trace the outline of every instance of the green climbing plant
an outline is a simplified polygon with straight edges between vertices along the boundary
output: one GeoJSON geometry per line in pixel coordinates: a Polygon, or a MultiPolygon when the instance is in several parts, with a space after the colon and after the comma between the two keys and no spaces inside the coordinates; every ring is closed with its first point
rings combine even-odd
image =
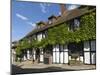
{"type": "Polygon", "coordinates": [[[62,24],[56,27],[49,29],[48,30],[48,38],[47,39],[49,44],[53,45],[58,44],[65,44],[68,39],[66,39],[68,36],[67,37],[68,33],[68,25],[65,23],[62,24]]]}
{"type": "Polygon", "coordinates": [[[92,13],[82,16],[80,20],[80,28],[73,32],[69,30],[68,29],[69,24],[67,23],[63,23],[55,27],[48,29],[48,37],[44,39],[41,40],[41,42],[38,42],[38,46],[36,47],[44,47],[48,44],[52,45],[59,44],[63,44],[73,42],[80,43],[78,42],[92,39],[96,39],[96,16],[95,12],[92,12],[92,13]]]}
{"type": "Polygon", "coordinates": [[[18,44],[16,50],[16,56],[20,57],[22,53],[22,48],[20,44],[18,44]]]}
{"type": "Polygon", "coordinates": [[[24,38],[21,42],[22,49],[28,49],[32,47],[31,42],[31,40],[29,43],[29,40],[25,38],[25,40],[24,38]]]}
{"type": "Polygon", "coordinates": [[[24,50],[28,49],[32,47],[31,43],[29,43],[28,39],[24,39],[20,41],[19,42],[16,49],[16,55],[21,56],[21,55],[23,51],[24,50]]]}
{"type": "Polygon", "coordinates": [[[47,37],[43,39],[40,41],[37,40],[33,38],[31,44],[30,46],[30,43],[28,43],[27,39],[24,39],[22,45],[22,49],[31,48],[29,47],[39,48],[43,48],[47,46],[48,44],[51,45],[62,44],[74,42],[79,43],[80,41],[84,41],[94,39],[96,39],[96,14],[97,13],[93,12],[82,16],[80,19],[80,28],[79,28],[76,30],[72,32],[73,31],[68,30],[69,26],[69,23],[65,23],[59,24],[59,25],[48,29],[47,33],[47,37]]]}
{"type": "Polygon", "coordinates": [[[93,12],[92,13],[85,15],[81,18],[81,27],[80,31],[81,35],[81,40],[85,41],[84,40],[96,39],[96,14],[97,13],[93,12]]]}

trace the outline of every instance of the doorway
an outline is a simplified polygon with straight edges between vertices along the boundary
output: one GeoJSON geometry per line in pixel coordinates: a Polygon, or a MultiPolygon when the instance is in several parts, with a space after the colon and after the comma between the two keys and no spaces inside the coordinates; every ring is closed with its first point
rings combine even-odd
{"type": "Polygon", "coordinates": [[[72,43],[68,44],[69,56],[69,58],[70,56],[69,61],[74,60],[78,62],[79,63],[83,63],[84,52],[83,49],[83,43],[81,42],[79,43],[72,43]]]}

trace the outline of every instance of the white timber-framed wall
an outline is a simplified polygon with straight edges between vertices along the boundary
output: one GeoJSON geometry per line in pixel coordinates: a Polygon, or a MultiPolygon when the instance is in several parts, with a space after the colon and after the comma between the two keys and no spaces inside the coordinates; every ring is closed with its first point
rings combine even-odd
{"type": "Polygon", "coordinates": [[[96,64],[96,41],[94,40],[92,41],[91,42],[91,64],[96,64]]]}
{"type": "Polygon", "coordinates": [[[93,41],[85,41],[84,44],[84,64],[96,64],[96,40],[91,40],[93,41]]]}
{"type": "MultiPolygon", "coordinates": [[[[90,41],[87,41],[83,42],[83,55],[81,55],[76,59],[79,60],[83,63],[86,64],[96,64],[96,41],[94,40],[90,41]]],[[[53,46],[52,53],[52,64],[68,64],[69,62],[70,59],[71,61],[71,56],[69,54],[68,45],[67,44],[63,45],[62,45],[56,44],[58,45],[53,46]]],[[[40,63],[44,63],[44,53],[43,49],[40,49],[39,61],[40,63]]],[[[42,32],[36,35],[37,38],[35,38],[39,41],[40,41],[47,36],[42,32]]],[[[36,58],[36,52],[33,52],[33,57],[35,61],[36,58]]]]}
{"type": "Polygon", "coordinates": [[[15,49],[10,49],[12,50],[11,53],[12,53],[11,55],[12,59],[11,57],[12,60],[12,62],[13,64],[16,60],[16,53],[15,49]]]}
{"type": "Polygon", "coordinates": [[[68,57],[68,50],[67,45],[62,45],[56,44],[58,45],[53,46],[53,52],[52,61],[53,59],[52,63],[57,64],[64,64],[68,63],[69,58],[68,57]]]}
{"type": "MultiPolygon", "coordinates": [[[[39,58],[39,62],[42,63],[44,62],[44,53],[42,48],[38,50],[41,50],[39,51],[40,53],[39,58]]],[[[42,32],[37,34],[36,33],[36,38],[39,42],[40,41],[44,38],[45,38],[45,34],[42,32]]]]}
{"type": "Polygon", "coordinates": [[[34,62],[36,59],[36,51],[33,47],[32,51],[32,55],[34,62]]]}
{"type": "Polygon", "coordinates": [[[44,54],[43,56],[44,52],[43,54],[43,49],[40,49],[40,63],[43,63],[44,61],[44,54]]]}

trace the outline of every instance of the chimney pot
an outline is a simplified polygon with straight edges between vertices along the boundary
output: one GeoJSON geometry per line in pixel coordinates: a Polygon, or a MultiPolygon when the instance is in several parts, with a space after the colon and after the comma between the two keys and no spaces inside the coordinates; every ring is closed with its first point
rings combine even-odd
{"type": "Polygon", "coordinates": [[[60,4],[61,14],[62,16],[63,14],[67,9],[66,8],[66,4],[60,4]]]}

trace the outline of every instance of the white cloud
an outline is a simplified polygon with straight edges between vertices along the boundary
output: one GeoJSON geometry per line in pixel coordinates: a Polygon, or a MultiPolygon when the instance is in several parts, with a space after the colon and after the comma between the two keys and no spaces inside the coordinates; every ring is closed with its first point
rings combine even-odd
{"type": "Polygon", "coordinates": [[[16,13],[16,16],[21,19],[24,20],[28,20],[28,18],[18,13],[16,13]]]}
{"type": "Polygon", "coordinates": [[[31,25],[32,27],[36,27],[36,24],[31,22],[27,22],[27,24],[31,25]]]}
{"type": "Polygon", "coordinates": [[[36,24],[28,21],[30,20],[26,17],[18,13],[16,13],[16,16],[21,19],[25,21],[25,23],[29,24],[30,25],[35,28],[36,26],[36,24]]]}
{"type": "Polygon", "coordinates": [[[51,5],[52,4],[46,3],[40,3],[40,7],[42,12],[45,13],[47,12],[47,9],[45,9],[51,5]]]}
{"type": "Polygon", "coordinates": [[[68,8],[68,10],[71,10],[76,8],[80,6],[78,5],[70,5],[68,8]]]}
{"type": "Polygon", "coordinates": [[[48,12],[46,10],[46,5],[44,3],[40,3],[41,11],[44,13],[48,12]]]}

